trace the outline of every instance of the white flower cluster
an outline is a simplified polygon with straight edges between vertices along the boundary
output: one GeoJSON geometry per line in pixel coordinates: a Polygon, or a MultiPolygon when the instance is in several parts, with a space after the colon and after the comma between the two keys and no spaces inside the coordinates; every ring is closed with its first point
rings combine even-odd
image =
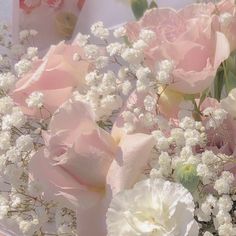
{"type": "Polygon", "coordinates": [[[122,99],[119,93],[119,88],[117,83],[115,74],[111,70],[103,74],[99,74],[98,71],[91,71],[85,78],[87,86],[86,93],[75,92],[75,99],[84,101],[90,104],[96,115],[98,121],[101,120],[107,120],[111,116],[113,112],[121,108],[122,104],[122,99]]]}
{"type": "Polygon", "coordinates": [[[26,102],[29,108],[30,107],[41,108],[43,105],[43,97],[44,97],[43,93],[35,91],[36,92],[34,92],[31,94],[29,96],[26,100],[26,102]]]}

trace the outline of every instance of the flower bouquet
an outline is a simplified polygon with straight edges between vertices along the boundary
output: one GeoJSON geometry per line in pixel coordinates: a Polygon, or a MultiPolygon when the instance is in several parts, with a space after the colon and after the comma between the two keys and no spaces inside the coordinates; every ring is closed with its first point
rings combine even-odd
{"type": "MultiPolygon", "coordinates": [[[[191,4],[177,11],[171,8],[159,8],[157,1],[131,0],[129,5],[137,19],[114,29],[108,29],[101,20],[91,25],[91,33],[86,35],[79,32],[73,42],[67,43],[63,41],[56,45],[52,45],[44,57],[39,57],[37,47],[28,44],[37,36],[35,31],[30,31],[30,38],[21,37],[21,50],[12,50],[15,46],[7,43],[8,53],[0,57],[0,188],[0,220],[2,233],[9,235],[44,236],[48,235],[61,236],[199,236],[236,236],[236,62],[235,55],[236,43],[236,3],[232,0],[225,0],[218,2],[205,2],[191,4]]],[[[9,36],[4,30],[3,39],[9,36]]]]}

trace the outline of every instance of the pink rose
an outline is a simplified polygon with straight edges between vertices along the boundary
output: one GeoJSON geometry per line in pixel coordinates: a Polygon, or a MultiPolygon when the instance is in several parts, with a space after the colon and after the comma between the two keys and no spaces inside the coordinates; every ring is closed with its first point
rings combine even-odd
{"type": "Polygon", "coordinates": [[[157,63],[165,59],[173,60],[175,64],[175,68],[172,73],[172,82],[170,86],[170,89],[180,92],[190,94],[195,94],[203,91],[211,85],[213,81],[219,66],[230,55],[229,43],[224,34],[220,32],[219,16],[212,15],[215,8],[214,4],[210,3],[208,4],[196,4],[190,5],[179,11],[167,8],[149,10],[139,22],[134,22],[127,25],[128,36],[131,41],[137,40],[142,29],[148,29],[154,31],[156,36],[149,44],[149,46],[145,51],[145,56],[146,64],[154,70],[157,63]]]}
{"type": "Polygon", "coordinates": [[[220,14],[221,25],[221,29],[228,39],[230,43],[231,51],[235,50],[236,48],[236,5],[234,0],[223,0],[217,4],[217,9],[219,16],[220,14]]]}
{"type": "Polygon", "coordinates": [[[55,113],[49,125],[49,131],[43,135],[46,145],[46,147],[38,151],[31,161],[30,166],[30,171],[33,178],[38,180],[45,188],[46,196],[55,198],[68,200],[77,207],[77,223],[79,235],[91,235],[102,236],[106,235],[105,217],[112,195],[124,189],[131,188],[139,178],[145,167],[150,156],[151,150],[155,143],[151,135],[141,134],[128,135],[123,137],[118,144],[116,143],[111,135],[97,126],[94,118],[95,114],[93,113],[88,105],[81,102],[73,102],[69,101],[60,107],[55,113]]]}
{"type": "Polygon", "coordinates": [[[36,91],[40,92],[44,95],[43,100],[43,107],[46,109],[42,109],[41,112],[44,116],[48,116],[49,112],[52,113],[63,103],[70,97],[74,88],[79,88],[83,86],[85,76],[88,71],[90,64],[86,61],[74,61],[73,58],[74,53],[79,53],[83,58],[83,50],[79,46],[75,45],[68,45],[62,42],[55,46],[52,46],[46,56],[42,60],[38,60],[34,62],[32,68],[30,72],[24,75],[20,79],[16,84],[15,88],[12,92],[12,97],[16,103],[16,104],[20,106],[25,114],[30,115],[35,115],[39,116],[39,109],[29,108],[26,103],[26,100],[30,94],[36,91]]]}

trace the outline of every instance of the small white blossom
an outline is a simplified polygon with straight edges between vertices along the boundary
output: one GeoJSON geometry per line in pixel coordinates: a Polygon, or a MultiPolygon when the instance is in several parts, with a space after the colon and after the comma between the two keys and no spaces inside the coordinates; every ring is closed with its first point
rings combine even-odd
{"type": "Polygon", "coordinates": [[[33,146],[33,139],[29,136],[31,135],[23,135],[19,137],[16,141],[16,146],[20,151],[27,152],[32,150],[33,146]]]}
{"type": "Polygon", "coordinates": [[[145,41],[140,39],[140,40],[137,41],[133,43],[133,48],[137,50],[143,51],[144,49],[148,47],[148,45],[145,41]]]}
{"type": "Polygon", "coordinates": [[[145,97],[144,102],[144,106],[146,110],[146,111],[150,111],[150,112],[154,110],[155,110],[155,108],[157,104],[156,99],[153,98],[153,97],[149,95],[145,97]]]}
{"type": "Polygon", "coordinates": [[[126,28],[122,26],[120,27],[116,29],[115,29],[113,33],[114,37],[119,38],[124,37],[126,34],[126,28]]]}
{"type": "Polygon", "coordinates": [[[213,236],[213,234],[207,231],[207,232],[204,233],[203,236],[213,236]]]}
{"type": "Polygon", "coordinates": [[[132,88],[132,85],[130,81],[128,80],[127,80],[123,83],[122,84],[122,92],[124,95],[128,95],[132,88]]]}
{"type": "Polygon", "coordinates": [[[9,73],[0,73],[0,89],[7,91],[8,90],[13,87],[14,84],[16,80],[16,78],[12,73],[8,72],[9,73]]]}
{"type": "Polygon", "coordinates": [[[209,184],[214,176],[214,175],[208,167],[207,165],[203,164],[199,164],[197,167],[197,172],[198,176],[200,176],[204,184],[209,184]]]}
{"type": "Polygon", "coordinates": [[[233,202],[230,196],[228,195],[224,195],[220,197],[218,201],[218,206],[219,210],[226,211],[226,212],[230,212],[233,206],[233,202]]]}
{"type": "Polygon", "coordinates": [[[17,63],[15,65],[15,70],[17,74],[19,77],[28,72],[29,72],[32,66],[32,62],[30,60],[26,59],[23,59],[21,60],[17,63]]]}
{"type": "Polygon", "coordinates": [[[231,186],[234,180],[234,178],[233,174],[227,171],[223,171],[219,179],[217,179],[215,183],[214,188],[219,194],[229,194],[230,192],[231,186]]]}
{"type": "Polygon", "coordinates": [[[29,38],[30,34],[29,30],[22,30],[21,32],[20,30],[19,37],[21,42],[22,42],[29,38]]]}
{"type": "Polygon", "coordinates": [[[172,137],[174,142],[175,142],[177,146],[184,146],[185,144],[185,140],[184,131],[181,129],[179,128],[175,128],[171,130],[171,137],[172,137]]]}
{"type": "Polygon", "coordinates": [[[0,113],[4,115],[7,114],[11,113],[12,109],[14,105],[14,103],[12,99],[9,97],[8,96],[0,98],[0,113]]]}
{"type": "Polygon", "coordinates": [[[81,47],[83,47],[87,44],[90,37],[90,35],[84,35],[80,33],[78,33],[76,37],[75,42],[76,43],[81,47]]]}
{"type": "Polygon", "coordinates": [[[1,132],[0,135],[0,150],[5,150],[9,149],[9,148],[11,145],[11,134],[8,132],[1,132]]]}
{"type": "Polygon", "coordinates": [[[27,55],[28,59],[32,60],[33,59],[37,57],[38,55],[38,48],[34,47],[31,47],[27,48],[27,55]]]}
{"type": "Polygon", "coordinates": [[[100,22],[97,22],[91,26],[91,33],[95,36],[101,39],[106,39],[109,35],[109,31],[106,27],[105,29],[103,22],[99,21],[100,22]]]}
{"type": "Polygon", "coordinates": [[[43,93],[35,91],[36,92],[31,93],[27,99],[26,98],[26,102],[28,106],[28,107],[33,108],[39,108],[43,106],[43,100],[44,96],[43,93]]]}
{"type": "Polygon", "coordinates": [[[100,56],[96,59],[95,64],[95,65],[97,69],[101,69],[105,68],[108,64],[109,62],[109,58],[105,56],[100,56]]]}
{"type": "Polygon", "coordinates": [[[218,230],[219,236],[235,236],[236,234],[236,227],[233,226],[232,223],[227,223],[229,224],[224,224],[219,226],[218,230]]]}
{"type": "Polygon", "coordinates": [[[87,44],[84,48],[86,57],[89,59],[96,59],[99,53],[99,49],[98,46],[97,46],[93,44],[87,44]]]}
{"type": "Polygon", "coordinates": [[[116,42],[114,43],[109,44],[106,48],[107,51],[110,56],[118,55],[122,55],[121,54],[126,47],[126,45],[121,43],[116,42]]]}
{"type": "Polygon", "coordinates": [[[38,219],[34,219],[30,221],[23,220],[19,222],[19,228],[23,234],[29,236],[34,234],[34,231],[35,233],[38,229],[39,225],[39,223],[38,219]]]}
{"type": "Polygon", "coordinates": [[[143,58],[143,54],[141,50],[139,50],[132,48],[127,48],[122,52],[121,56],[123,59],[129,63],[133,64],[137,64],[141,62],[143,58]]]}
{"type": "Polygon", "coordinates": [[[145,41],[147,43],[148,43],[155,39],[156,37],[155,31],[154,33],[152,30],[142,29],[139,35],[139,37],[145,41]]]}
{"type": "Polygon", "coordinates": [[[209,107],[203,111],[203,114],[208,117],[208,121],[206,125],[207,130],[208,129],[213,128],[215,129],[219,127],[227,117],[227,113],[228,114],[224,109],[218,108],[220,109],[216,109],[209,107]]]}
{"type": "Polygon", "coordinates": [[[2,130],[8,130],[12,128],[13,126],[17,128],[21,128],[25,123],[26,122],[26,118],[23,113],[18,107],[14,107],[11,114],[8,114],[2,117],[2,130]]]}

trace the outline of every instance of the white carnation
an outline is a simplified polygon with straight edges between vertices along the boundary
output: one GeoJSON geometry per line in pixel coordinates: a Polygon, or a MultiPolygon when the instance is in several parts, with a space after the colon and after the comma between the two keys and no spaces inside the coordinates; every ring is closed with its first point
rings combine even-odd
{"type": "Polygon", "coordinates": [[[173,183],[159,179],[147,179],[136,184],[133,189],[123,191],[117,194],[113,199],[107,214],[107,224],[108,236],[120,236],[151,235],[155,236],[162,235],[185,235],[198,236],[198,225],[194,219],[194,203],[191,194],[179,184],[173,183]]]}

